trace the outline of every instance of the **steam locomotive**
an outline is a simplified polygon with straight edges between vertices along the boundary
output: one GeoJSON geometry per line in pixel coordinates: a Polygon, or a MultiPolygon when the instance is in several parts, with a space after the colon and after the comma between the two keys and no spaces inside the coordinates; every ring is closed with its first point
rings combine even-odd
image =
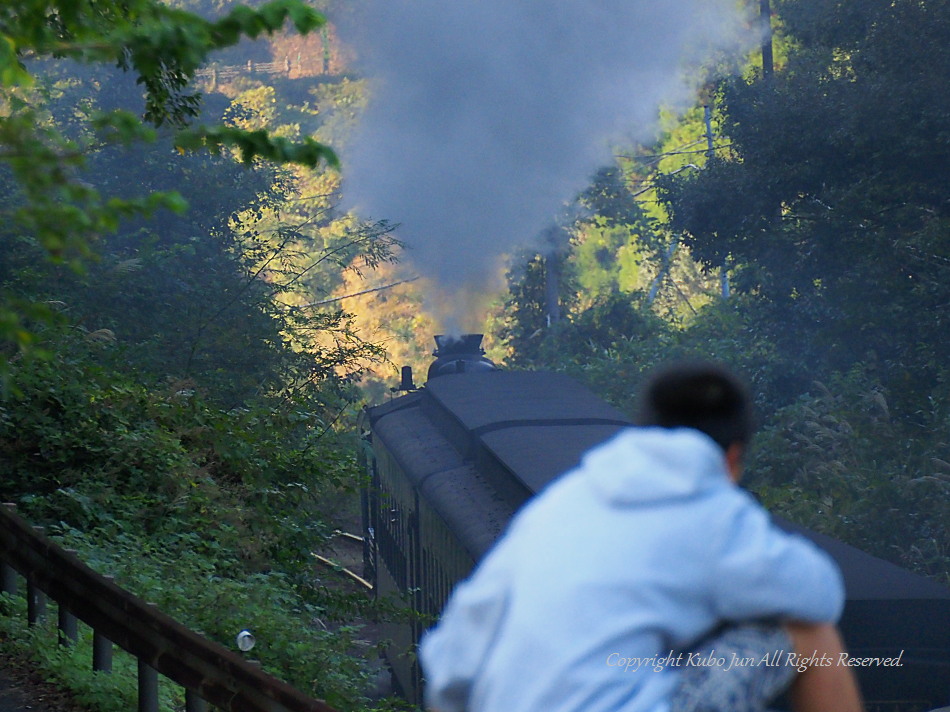
{"type": "MultiPolygon", "coordinates": [[[[555,478],[578,463],[583,453],[632,424],[628,418],[569,377],[551,372],[510,372],[497,369],[484,355],[479,334],[453,339],[437,337],[436,361],[429,368],[425,388],[416,389],[406,368],[400,390],[406,393],[363,413],[370,484],[363,500],[365,570],[379,598],[401,597],[418,613],[409,623],[390,624],[383,634],[391,643],[387,657],[395,687],[412,702],[422,700],[422,677],[413,650],[424,630],[435,622],[455,584],[466,577],[499,536],[518,508],[555,478]]],[[[900,666],[856,668],[869,712],[922,712],[950,704],[950,589],[833,539],[775,517],[777,525],[807,537],[835,558],[844,576],[848,602],[840,625],[852,657],[901,657],[900,666]]]]}

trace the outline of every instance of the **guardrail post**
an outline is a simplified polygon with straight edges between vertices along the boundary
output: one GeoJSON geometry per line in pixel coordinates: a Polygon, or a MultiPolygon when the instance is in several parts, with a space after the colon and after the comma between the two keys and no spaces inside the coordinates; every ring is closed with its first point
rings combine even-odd
{"type": "MultiPolygon", "coordinates": [[[[30,627],[46,617],[46,605],[47,601],[45,593],[37,587],[32,577],[28,577],[27,582],[28,616],[28,623],[30,627]]],[[[44,528],[39,526],[32,526],[33,531],[41,537],[44,533],[44,528]]]]}
{"type": "Polygon", "coordinates": [[[35,584],[31,579],[27,579],[27,586],[28,623],[31,627],[46,617],[46,596],[35,584]]]}
{"type": "Polygon", "coordinates": [[[112,663],[113,643],[97,630],[94,630],[93,639],[93,671],[108,673],[112,673],[112,663]]]}
{"type": "Polygon", "coordinates": [[[186,688],[185,695],[185,712],[207,712],[208,708],[207,702],[195,691],[186,688]]]}
{"type": "Polygon", "coordinates": [[[158,675],[157,671],[139,658],[138,663],[138,712],[158,712],[158,675]]]}
{"type": "Polygon", "coordinates": [[[0,562],[0,592],[15,596],[17,592],[17,574],[15,569],[5,562],[0,562]]]}
{"type": "MultiPolygon", "coordinates": [[[[0,593],[6,593],[14,597],[17,592],[17,573],[15,569],[5,561],[0,561],[0,593]]],[[[13,503],[3,503],[3,506],[8,509],[11,513],[15,513],[17,506],[13,503]]]]}
{"type": "Polygon", "coordinates": [[[59,603],[58,610],[58,635],[59,645],[68,646],[74,643],[78,640],[78,622],[76,617],[63,605],[59,603]]]}

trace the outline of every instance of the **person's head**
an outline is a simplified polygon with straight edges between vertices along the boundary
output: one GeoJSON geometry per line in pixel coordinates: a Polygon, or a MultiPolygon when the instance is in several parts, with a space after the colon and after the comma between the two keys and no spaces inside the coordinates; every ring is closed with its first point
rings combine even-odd
{"type": "Polygon", "coordinates": [[[752,404],[747,388],[741,380],[724,366],[712,362],[692,361],[671,364],[655,371],[647,380],[640,393],[636,424],[643,426],[657,426],[666,428],[683,427],[693,428],[706,434],[721,447],[735,479],[741,474],[741,458],[753,432],[752,404]]]}

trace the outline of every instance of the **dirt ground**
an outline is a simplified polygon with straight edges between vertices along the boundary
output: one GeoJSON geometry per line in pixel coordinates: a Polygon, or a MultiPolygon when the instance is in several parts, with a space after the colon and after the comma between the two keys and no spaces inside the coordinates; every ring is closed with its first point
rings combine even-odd
{"type": "Polygon", "coordinates": [[[81,712],[82,708],[73,701],[69,694],[44,680],[32,667],[28,661],[11,657],[0,649],[0,712],[81,712]]]}

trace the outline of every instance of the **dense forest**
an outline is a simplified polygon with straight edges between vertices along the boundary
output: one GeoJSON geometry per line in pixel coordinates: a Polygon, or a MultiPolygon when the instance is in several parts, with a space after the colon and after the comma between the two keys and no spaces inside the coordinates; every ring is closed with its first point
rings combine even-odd
{"type": "Polygon", "coordinates": [[[950,18],[947,3],[790,1],[775,3],[774,67],[754,57],[744,72],[719,79],[708,100],[714,109],[707,128],[700,108],[671,123],[656,145],[626,150],[581,199],[592,205],[592,216],[570,226],[570,250],[532,258],[511,276],[511,290],[496,318],[512,364],[563,369],[588,381],[620,407],[628,406],[644,368],[675,356],[712,356],[737,366],[754,385],[762,428],[750,466],[750,487],[772,508],[805,525],[945,582],[950,574],[947,492],[950,487],[950,393],[948,389],[946,313],[950,262],[950,183],[940,167],[949,151],[950,95],[938,85],[950,75],[950,18]],[[553,270],[559,277],[561,320],[547,328],[551,305],[546,275],[553,270]]]}
{"type": "MultiPolygon", "coordinates": [[[[252,10],[230,3],[137,2],[6,3],[0,11],[0,103],[0,166],[3,257],[0,263],[0,468],[0,497],[77,551],[82,559],[190,627],[230,647],[238,630],[251,627],[261,642],[255,652],[265,669],[342,709],[390,708],[391,702],[369,702],[375,642],[363,638],[354,622],[374,618],[365,596],[339,585],[339,574],[315,572],[312,554],[341,526],[353,529],[354,495],[362,480],[353,428],[360,398],[354,384],[367,363],[383,359],[383,349],[358,336],[340,306],[314,307],[352,272],[368,271],[394,257],[390,229],[334,211],[337,157],[322,139],[336,140],[359,83],[335,72],[332,30],[317,10],[292,0],[259,4],[252,10]],[[248,61],[265,64],[278,57],[279,74],[248,69],[248,61]]],[[[114,675],[115,690],[54,648],[39,662],[48,672],[77,689],[77,700],[98,710],[134,708],[134,676],[114,675]]],[[[31,639],[24,631],[5,630],[6,637],[31,639]]]]}
{"type": "MultiPolygon", "coordinates": [[[[389,709],[400,702],[367,698],[374,647],[361,640],[359,625],[383,615],[401,615],[396,602],[376,607],[313,573],[311,552],[352,521],[362,476],[354,424],[362,404],[386,398],[399,364],[424,368],[439,321],[392,215],[364,217],[345,207],[346,152],[372,93],[355,48],[340,37],[335,20],[353,22],[348,2],[276,0],[244,8],[229,0],[64,2],[6,2],[0,17],[0,496],[74,548],[92,565],[214,639],[230,644],[236,629],[255,628],[264,667],[343,710],[389,709]]],[[[950,582],[950,206],[950,2],[936,0],[771,0],[770,35],[746,55],[711,59],[691,108],[661,108],[654,139],[616,143],[613,159],[508,258],[504,289],[480,296],[490,356],[508,369],[559,369],[581,380],[621,409],[629,409],[644,373],[670,358],[702,355],[732,364],[752,383],[761,427],[748,468],[749,487],[771,510],[942,582],[950,582]]],[[[79,694],[102,709],[126,709],[131,703],[90,687],[79,694]]]]}

